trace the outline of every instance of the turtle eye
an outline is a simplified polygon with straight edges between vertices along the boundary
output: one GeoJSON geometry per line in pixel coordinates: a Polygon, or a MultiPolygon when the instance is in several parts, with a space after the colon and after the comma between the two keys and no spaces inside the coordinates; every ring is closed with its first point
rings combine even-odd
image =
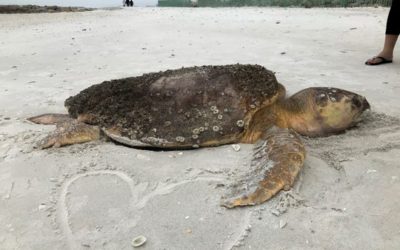
{"type": "Polygon", "coordinates": [[[360,108],[362,105],[361,101],[357,98],[353,98],[352,100],[352,104],[358,108],[360,108]]]}

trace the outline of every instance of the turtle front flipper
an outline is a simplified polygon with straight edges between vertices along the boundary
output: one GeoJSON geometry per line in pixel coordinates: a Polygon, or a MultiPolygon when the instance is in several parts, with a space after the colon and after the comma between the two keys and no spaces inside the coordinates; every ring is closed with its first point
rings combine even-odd
{"type": "Polygon", "coordinates": [[[27,120],[28,120],[34,123],[39,124],[48,125],[52,125],[66,122],[74,120],[67,114],[49,113],[45,114],[44,114],[28,118],[27,120]]]}
{"type": "Polygon", "coordinates": [[[55,131],[51,133],[41,141],[38,143],[37,147],[41,149],[52,147],[58,147],[75,144],[87,142],[99,139],[100,137],[100,130],[97,126],[93,126],[74,120],[62,123],[57,123],[57,127],[55,131]]]}
{"type": "Polygon", "coordinates": [[[221,205],[230,208],[234,207],[260,204],[268,200],[281,190],[289,190],[292,186],[299,172],[303,166],[305,157],[305,151],[303,143],[298,136],[293,130],[274,127],[264,133],[263,140],[256,144],[249,172],[236,183],[233,185],[229,195],[222,197],[221,205]]]}

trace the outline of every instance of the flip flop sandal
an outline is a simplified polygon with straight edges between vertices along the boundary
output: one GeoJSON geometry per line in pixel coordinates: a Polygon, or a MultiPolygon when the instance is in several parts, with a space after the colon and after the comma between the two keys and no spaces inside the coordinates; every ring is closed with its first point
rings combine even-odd
{"type": "Polygon", "coordinates": [[[392,60],[389,60],[383,57],[377,56],[375,57],[373,57],[372,60],[376,59],[380,59],[381,60],[375,63],[369,63],[368,61],[364,63],[367,65],[372,66],[374,66],[388,63],[392,63],[392,60]]]}

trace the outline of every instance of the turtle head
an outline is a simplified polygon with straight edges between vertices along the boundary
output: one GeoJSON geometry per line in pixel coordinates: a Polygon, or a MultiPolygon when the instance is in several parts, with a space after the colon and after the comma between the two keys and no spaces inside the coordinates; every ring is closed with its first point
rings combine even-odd
{"type": "Polygon", "coordinates": [[[302,135],[313,136],[325,136],[342,132],[361,121],[361,114],[366,110],[371,108],[366,98],[350,91],[334,88],[309,88],[299,92],[288,99],[291,107],[291,112],[292,116],[289,116],[288,125],[302,135]]]}

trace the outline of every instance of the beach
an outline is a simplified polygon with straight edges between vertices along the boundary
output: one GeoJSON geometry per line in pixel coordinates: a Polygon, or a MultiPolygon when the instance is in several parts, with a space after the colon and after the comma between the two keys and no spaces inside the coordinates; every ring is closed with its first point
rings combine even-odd
{"type": "Polygon", "coordinates": [[[377,53],[382,46],[388,8],[251,8],[130,8],[81,12],[0,15],[0,223],[0,249],[132,249],[131,240],[143,234],[148,241],[138,249],[400,249],[400,243],[400,86],[400,53],[397,47],[394,63],[377,67],[367,67],[363,62],[377,53]],[[29,123],[26,118],[45,113],[65,113],[64,100],[90,86],[108,80],[141,75],[146,73],[197,65],[220,65],[237,63],[261,65],[275,72],[278,81],[284,85],[289,96],[304,88],[322,86],[342,88],[365,95],[372,107],[359,125],[343,134],[320,138],[303,138],[307,151],[305,166],[291,191],[283,191],[262,205],[233,209],[221,208],[220,199],[233,179],[247,170],[251,159],[253,145],[240,144],[240,150],[229,145],[219,147],[180,151],[151,151],[126,147],[104,140],[59,148],[40,150],[33,147],[56,127],[29,123]]]}

